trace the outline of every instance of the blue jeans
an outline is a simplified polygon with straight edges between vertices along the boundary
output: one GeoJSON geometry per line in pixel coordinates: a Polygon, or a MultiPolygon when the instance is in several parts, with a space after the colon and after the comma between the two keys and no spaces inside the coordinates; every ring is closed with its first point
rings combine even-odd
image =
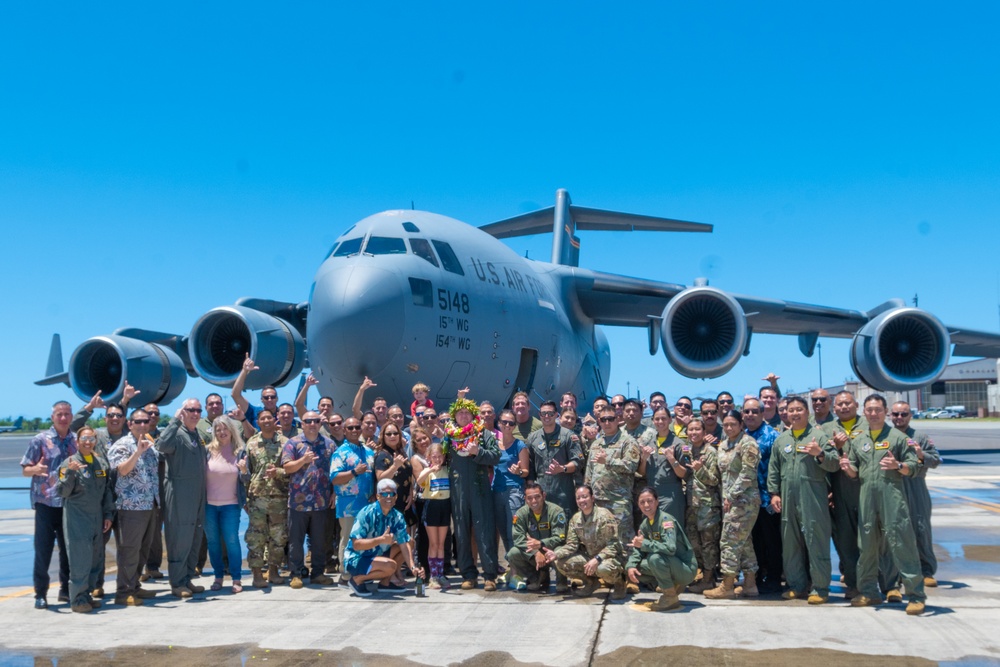
{"type": "Polygon", "coordinates": [[[209,559],[216,579],[222,579],[225,568],[222,553],[222,543],[225,543],[226,553],[228,560],[228,570],[233,580],[237,581],[241,580],[242,560],[242,555],[239,537],[240,509],[238,504],[220,506],[212,505],[206,505],[205,531],[208,538],[209,559]]]}
{"type": "Polygon", "coordinates": [[[523,487],[507,487],[500,490],[493,490],[495,522],[500,534],[505,553],[513,546],[513,518],[517,511],[525,504],[523,487]]]}

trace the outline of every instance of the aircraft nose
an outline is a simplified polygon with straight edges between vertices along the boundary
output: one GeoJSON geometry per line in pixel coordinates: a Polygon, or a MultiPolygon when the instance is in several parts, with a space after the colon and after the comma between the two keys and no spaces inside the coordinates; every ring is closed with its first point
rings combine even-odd
{"type": "Polygon", "coordinates": [[[375,376],[387,366],[399,350],[403,331],[404,294],[399,277],[393,272],[370,266],[355,264],[335,269],[318,278],[313,293],[307,328],[308,341],[312,366],[323,366],[325,371],[343,382],[357,383],[365,376],[375,376]]]}

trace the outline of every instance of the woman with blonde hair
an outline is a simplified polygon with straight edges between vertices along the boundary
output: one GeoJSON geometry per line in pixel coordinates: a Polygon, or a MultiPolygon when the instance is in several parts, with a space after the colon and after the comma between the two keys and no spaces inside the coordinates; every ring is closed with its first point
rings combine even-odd
{"type": "Polygon", "coordinates": [[[207,495],[205,529],[208,540],[208,551],[215,578],[210,590],[216,591],[221,590],[225,568],[222,549],[224,543],[228,562],[228,570],[232,579],[232,593],[242,592],[241,572],[242,566],[242,553],[238,534],[241,508],[245,503],[245,490],[239,474],[246,469],[242,429],[236,421],[226,415],[221,415],[213,421],[213,436],[207,447],[207,468],[206,481],[207,495]]]}

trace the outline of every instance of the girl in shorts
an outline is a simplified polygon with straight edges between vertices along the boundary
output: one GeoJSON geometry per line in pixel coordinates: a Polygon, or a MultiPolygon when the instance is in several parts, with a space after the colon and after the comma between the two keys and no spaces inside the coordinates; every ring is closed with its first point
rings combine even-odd
{"type": "Polygon", "coordinates": [[[435,443],[428,448],[429,465],[422,470],[416,482],[421,487],[424,504],[422,520],[428,534],[428,559],[430,566],[430,588],[450,589],[450,584],[443,574],[444,554],[444,545],[451,519],[451,511],[449,471],[441,444],[435,443]]]}

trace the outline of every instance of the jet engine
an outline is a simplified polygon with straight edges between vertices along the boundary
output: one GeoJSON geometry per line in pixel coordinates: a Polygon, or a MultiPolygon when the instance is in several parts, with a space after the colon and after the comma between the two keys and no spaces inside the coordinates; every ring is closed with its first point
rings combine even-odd
{"type": "Polygon", "coordinates": [[[111,402],[121,400],[126,382],[139,391],[142,404],[150,402],[165,404],[179,396],[186,383],[187,375],[183,361],[171,348],[162,345],[114,334],[90,338],[73,351],[68,370],[70,384],[77,396],[87,401],[100,389],[104,401],[111,402]]]}
{"type": "Polygon", "coordinates": [[[305,344],[302,336],[296,328],[287,322],[260,311],[238,305],[214,308],[201,317],[192,328],[188,340],[190,359],[197,373],[210,383],[221,386],[232,386],[248,353],[259,368],[248,375],[246,388],[257,389],[267,385],[283,385],[300,373],[306,362],[305,344]]]}
{"type": "Polygon", "coordinates": [[[851,347],[851,364],[856,375],[868,385],[881,390],[904,391],[921,387],[932,382],[944,372],[950,358],[950,334],[943,324],[933,315],[917,308],[904,307],[886,311],[870,321],[856,334],[851,347]]]}
{"type": "Polygon", "coordinates": [[[661,341],[664,353],[672,367],[681,374],[690,378],[714,378],[724,374],[733,368],[746,348],[748,333],[745,314],[739,303],[731,296],[719,290],[704,285],[684,290],[669,301],[662,314],[661,341]]]}

